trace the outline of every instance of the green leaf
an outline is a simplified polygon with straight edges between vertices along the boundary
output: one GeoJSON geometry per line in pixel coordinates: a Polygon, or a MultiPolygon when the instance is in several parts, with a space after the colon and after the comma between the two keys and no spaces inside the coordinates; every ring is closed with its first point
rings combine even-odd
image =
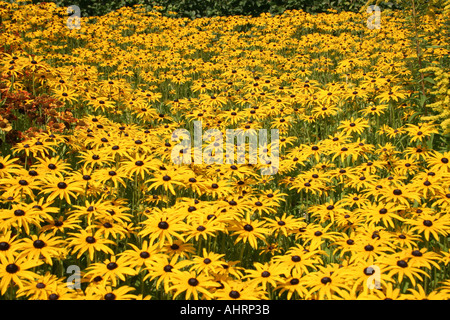
{"type": "Polygon", "coordinates": [[[425,81],[426,81],[430,83],[435,84],[436,83],[435,80],[429,77],[425,77],[424,80],[425,81]]]}
{"type": "Polygon", "coordinates": [[[425,103],[426,99],[426,96],[423,95],[420,97],[419,104],[422,108],[423,107],[425,103]]]}

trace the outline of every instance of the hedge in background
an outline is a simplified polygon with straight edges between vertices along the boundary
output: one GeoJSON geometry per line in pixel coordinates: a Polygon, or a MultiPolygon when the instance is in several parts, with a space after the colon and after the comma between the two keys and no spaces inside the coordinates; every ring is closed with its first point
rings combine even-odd
{"type": "MultiPolygon", "coordinates": [[[[162,13],[167,14],[171,12],[176,12],[179,16],[192,18],[203,17],[239,15],[247,15],[256,16],[266,12],[274,14],[279,14],[287,10],[300,9],[309,13],[314,13],[323,12],[329,9],[333,9],[339,11],[357,11],[368,1],[364,0],[270,0],[223,0],[219,1],[213,0],[111,0],[107,1],[91,0],[57,0],[53,2],[60,6],[64,6],[77,5],[81,10],[82,16],[95,16],[102,15],[125,6],[132,6],[137,4],[141,4],[150,9],[154,6],[158,6],[162,7],[162,13]]],[[[392,6],[392,3],[382,4],[388,6],[392,6]]],[[[40,1],[33,0],[33,4],[40,1]]]]}

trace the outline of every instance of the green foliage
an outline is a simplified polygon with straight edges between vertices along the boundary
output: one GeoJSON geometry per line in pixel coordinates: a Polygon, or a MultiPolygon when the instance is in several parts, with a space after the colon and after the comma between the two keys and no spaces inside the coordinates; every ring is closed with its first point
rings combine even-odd
{"type": "MultiPolygon", "coordinates": [[[[245,15],[258,16],[263,13],[280,14],[287,10],[302,10],[309,13],[325,12],[330,9],[341,11],[351,11],[356,12],[367,2],[363,0],[261,0],[224,0],[220,1],[210,0],[112,0],[108,1],[92,0],[57,0],[53,1],[59,6],[65,6],[76,5],[80,7],[82,16],[91,16],[104,15],[111,11],[116,10],[124,6],[132,6],[138,4],[142,5],[149,9],[156,5],[163,7],[162,13],[176,12],[181,17],[187,17],[192,18],[218,16],[245,15]]],[[[33,0],[33,4],[40,1],[33,0]]]]}

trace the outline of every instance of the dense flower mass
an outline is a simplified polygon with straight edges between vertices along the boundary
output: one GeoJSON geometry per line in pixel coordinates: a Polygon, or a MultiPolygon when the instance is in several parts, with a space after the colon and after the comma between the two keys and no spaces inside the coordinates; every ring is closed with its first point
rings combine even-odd
{"type": "MultiPolygon", "coordinates": [[[[450,280],[448,276],[450,221],[450,152],[443,129],[438,123],[421,119],[422,105],[418,102],[413,59],[417,49],[410,46],[401,11],[384,11],[381,30],[366,27],[367,13],[331,12],[313,15],[294,10],[273,16],[266,14],[256,17],[239,16],[190,19],[163,16],[156,10],[146,13],[141,7],[123,8],[100,17],[81,19],[81,29],[68,29],[66,11],[52,3],[22,5],[0,2],[0,139],[0,299],[83,299],[87,300],[162,299],[449,299],[450,280]],[[187,137],[172,134],[179,128],[193,134],[195,121],[201,122],[203,132],[214,128],[225,136],[228,128],[249,137],[260,129],[279,129],[279,164],[275,174],[263,175],[261,169],[274,167],[270,161],[250,163],[247,151],[244,164],[217,148],[225,146],[206,134],[200,146],[179,147],[187,137]],[[223,161],[181,163],[172,160],[173,156],[210,159],[223,154],[223,161]]],[[[446,16],[439,14],[423,27],[431,44],[421,55],[437,65],[449,55],[449,39],[441,35],[446,16]]],[[[274,152],[270,142],[264,152],[274,152]]]]}

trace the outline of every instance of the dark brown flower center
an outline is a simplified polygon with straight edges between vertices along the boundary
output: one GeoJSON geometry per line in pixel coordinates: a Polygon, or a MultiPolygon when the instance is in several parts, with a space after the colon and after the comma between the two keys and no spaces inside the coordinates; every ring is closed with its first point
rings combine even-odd
{"type": "Polygon", "coordinates": [[[196,286],[200,283],[199,282],[198,280],[194,278],[190,278],[188,281],[188,284],[191,286],[196,286]]]}
{"type": "Polygon", "coordinates": [[[107,293],[106,295],[105,293],[104,299],[107,300],[114,300],[116,299],[116,295],[113,293],[107,293]]]}
{"type": "Polygon", "coordinates": [[[90,244],[92,244],[96,242],[96,239],[95,238],[91,236],[87,236],[85,239],[86,242],[90,244]]]}
{"type": "Polygon", "coordinates": [[[44,241],[40,240],[36,240],[33,242],[33,246],[37,249],[40,249],[44,247],[46,246],[44,245],[46,245],[44,241]]]}
{"type": "Polygon", "coordinates": [[[36,286],[36,288],[41,289],[43,289],[47,286],[43,283],[37,283],[36,286]]]}
{"type": "Polygon", "coordinates": [[[10,248],[10,244],[6,242],[0,242],[0,251],[6,251],[10,248]]]}
{"type": "Polygon", "coordinates": [[[14,212],[15,217],[16,216],[23,216],[25,215],[25,211],[20,209],[16,210],[14,212]]]}
{"type": "Polygon", "coordinates": [[[19,267],[15,264],[8,264],[6,267],[6,271],[11,274],[13,274],[19,271],[19,267]]]}
{"type": "Polygon", "coordinates": [[[267,271],[263,271],[261,274],[262,277],[266,278],[270,276],[270,272],[267,271]]]}
{"type": "Polygon", "coordinates": [[[414,250],[413,252],[412,250],[412,255],[416,257],[420,257],[423,256],[422,252],[418,250],[414,250]]]}
{"type": "Polygon", "coordinates": [[[370,268],[365,268],[363,272],[364,272],[365,275],[369,276],[374,274],[375,272],[376,271],[372,268],[368,269],[370,268]]]}
{"type": "Polygon", "coordinates": [[[327,277],[323,277],[321,280],[321,283],[325,285],[332,282],[331,278],[327,277]]]}
{"type": "Polygon", "coordinates": [[[398,262],[397,260],[397,266],[402,267],[400,268],[404,268],[408,267],[408,266],[407,262],[403,260],[399,260],[398,262]]]}
{"type": "Polygon", "coordinates": [[[162,221],[158,223],[158,228],[165,230],[169,228],[169,224],[166,221],[162,221]]]}
{"type": "Polygon", "coordinates": [[[423,223],[423,225],[427,227],[431,227],[433,225],[432,221],[428,220],[424,220],[423,223]]]}
{"type": "Polygon", "coordinates": [[[117,263],[113,262],[109,262],[111,263],[108,263],[106,267],[107,267],[108,270],[113,270],[117,268],[118,267],[117,263]]]}
{"type": "Polygon", "coordinates": [[[173,266],[169,265],[167,265],[162,269],[166,272],[172,272],[173,266]]]}
{"type": "Polygon", "coordinates": [[[67,188],[67,184],[64,182],[59,182],[57,185],[58,188],[61,189],[65,189],[67,188]]]}

